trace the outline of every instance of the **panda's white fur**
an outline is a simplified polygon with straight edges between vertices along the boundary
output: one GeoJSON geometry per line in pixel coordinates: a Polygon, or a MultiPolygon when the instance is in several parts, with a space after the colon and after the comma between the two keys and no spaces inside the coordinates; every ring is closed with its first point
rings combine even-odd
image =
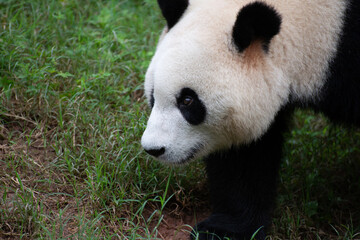
{"type": "Polygon", "coordinates": [[[161,161],[176,164],[207,155],[217,150],[228,148],[233,145],[245,144],[257,139],[265,133],[279,109],[291,99],[301,99],[316,98],[319,90],[323,86],[330,60],[335,55],[343,21],[347,1],[341,0],[263,0],[263,2],[273,7],[282,17],[281,30],[271,41],[268,53],[264,52],[260,42],[254,42],[242,52],[238,52],[232,40],[232,31],[239,9],[254,1],[242,0],[190,0],[188,7],[176,25],[169,31],[165,29],[159,41],[156,52],[146,73],[145,92],[148,99],[154,96],[155,102],[145,131],[142,138],[142,144],[145,149],[153,149],[166,148],[165,153],[158,157],[161,161]],[[206,117],[203,123],[195,126],[190,124],[184,119],[176,105],[176,95],[185,87],[193,89],[207,108],[206,117]]]}

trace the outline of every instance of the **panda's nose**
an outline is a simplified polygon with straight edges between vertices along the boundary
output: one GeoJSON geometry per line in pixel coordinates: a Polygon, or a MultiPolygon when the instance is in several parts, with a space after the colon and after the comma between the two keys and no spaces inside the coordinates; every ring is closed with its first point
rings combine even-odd
{"type": "Polygon", "coordinates": [[[165,153],[165,149],[163,146],[162,148],[154,149],[145,149],[144,147],[145,152],[146,152],[151,155],[155,157],[158,157],[165,153]]]}

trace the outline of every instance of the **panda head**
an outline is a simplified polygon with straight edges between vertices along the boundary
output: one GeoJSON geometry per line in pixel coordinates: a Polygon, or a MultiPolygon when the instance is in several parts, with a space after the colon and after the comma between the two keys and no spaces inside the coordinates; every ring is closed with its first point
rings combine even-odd
{"type": "Polygon", "coordinates": [[[245,144],[257,139],[265,132],[288,95],[288,86],[279,67],[273,61],[271,43],[280,30],[281,18],[274,8],[262,2],[252,2],[244,5],[243,1],[217,0],[157,0],[168,25],[160,37],[156,52],[147,71],[145,81],[145,93],[152,109],[146,129],[141,140],[144,150],[164,163],[181,164],[193,159],[205,156],[215,151],[229,148],[233,145],[245,144]]]}

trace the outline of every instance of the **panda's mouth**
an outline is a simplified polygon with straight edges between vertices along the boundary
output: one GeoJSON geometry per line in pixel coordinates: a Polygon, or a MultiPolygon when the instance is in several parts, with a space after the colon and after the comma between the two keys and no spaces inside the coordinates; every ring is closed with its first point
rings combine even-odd
{"type": "Polygon", "coordinates": [[[188,163],[197,158],[203,157],[202,156],[202,152],[203,152],[205,148],[205,144],[198,143],[193,147],[191,148],[185,152],[170,150],[165,150],[165,152],[166,153],[154,158],[156,159],[164,164],[177,166],[184,165],[188,163]]]}
{"type": "Polygon", "coordinates": [[[174,162],[174,164],[178,165],[182,165],[186,164],[191,161],[195,159],[199,154],[198,154],[204,147],[204,145],[202,144],[197,144],[196,147],[191,148],[189,153],[187,154],[185,158],[184,158],[179,161],[174,162]]]}

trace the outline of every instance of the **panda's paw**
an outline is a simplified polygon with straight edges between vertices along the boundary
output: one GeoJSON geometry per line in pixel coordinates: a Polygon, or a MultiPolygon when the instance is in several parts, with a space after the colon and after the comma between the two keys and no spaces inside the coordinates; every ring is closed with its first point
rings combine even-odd
{"type": "Polygon", "coordinates": [[[257,230],[253,231],[246,228],[241,227],[242,224],[237,221],[233,218],[225,215],[217,216],[212,215],[212,216],[200,223],[195,226],[193,231],[190,236],[190,240],[251,240],[249,239],[264,240],[265,238],[265,232],[262,227],[257,230]]]}
{"type": "Polygon", "coordinates": [[[195,226],[193,231],[190,236],[190,239],[193,240],[221,240],[225,239],[226,235],[226,234],[223,230],[219,229],[217,229],[214,227],[207,224],[206,220],[200,223],[195,226]]]}

